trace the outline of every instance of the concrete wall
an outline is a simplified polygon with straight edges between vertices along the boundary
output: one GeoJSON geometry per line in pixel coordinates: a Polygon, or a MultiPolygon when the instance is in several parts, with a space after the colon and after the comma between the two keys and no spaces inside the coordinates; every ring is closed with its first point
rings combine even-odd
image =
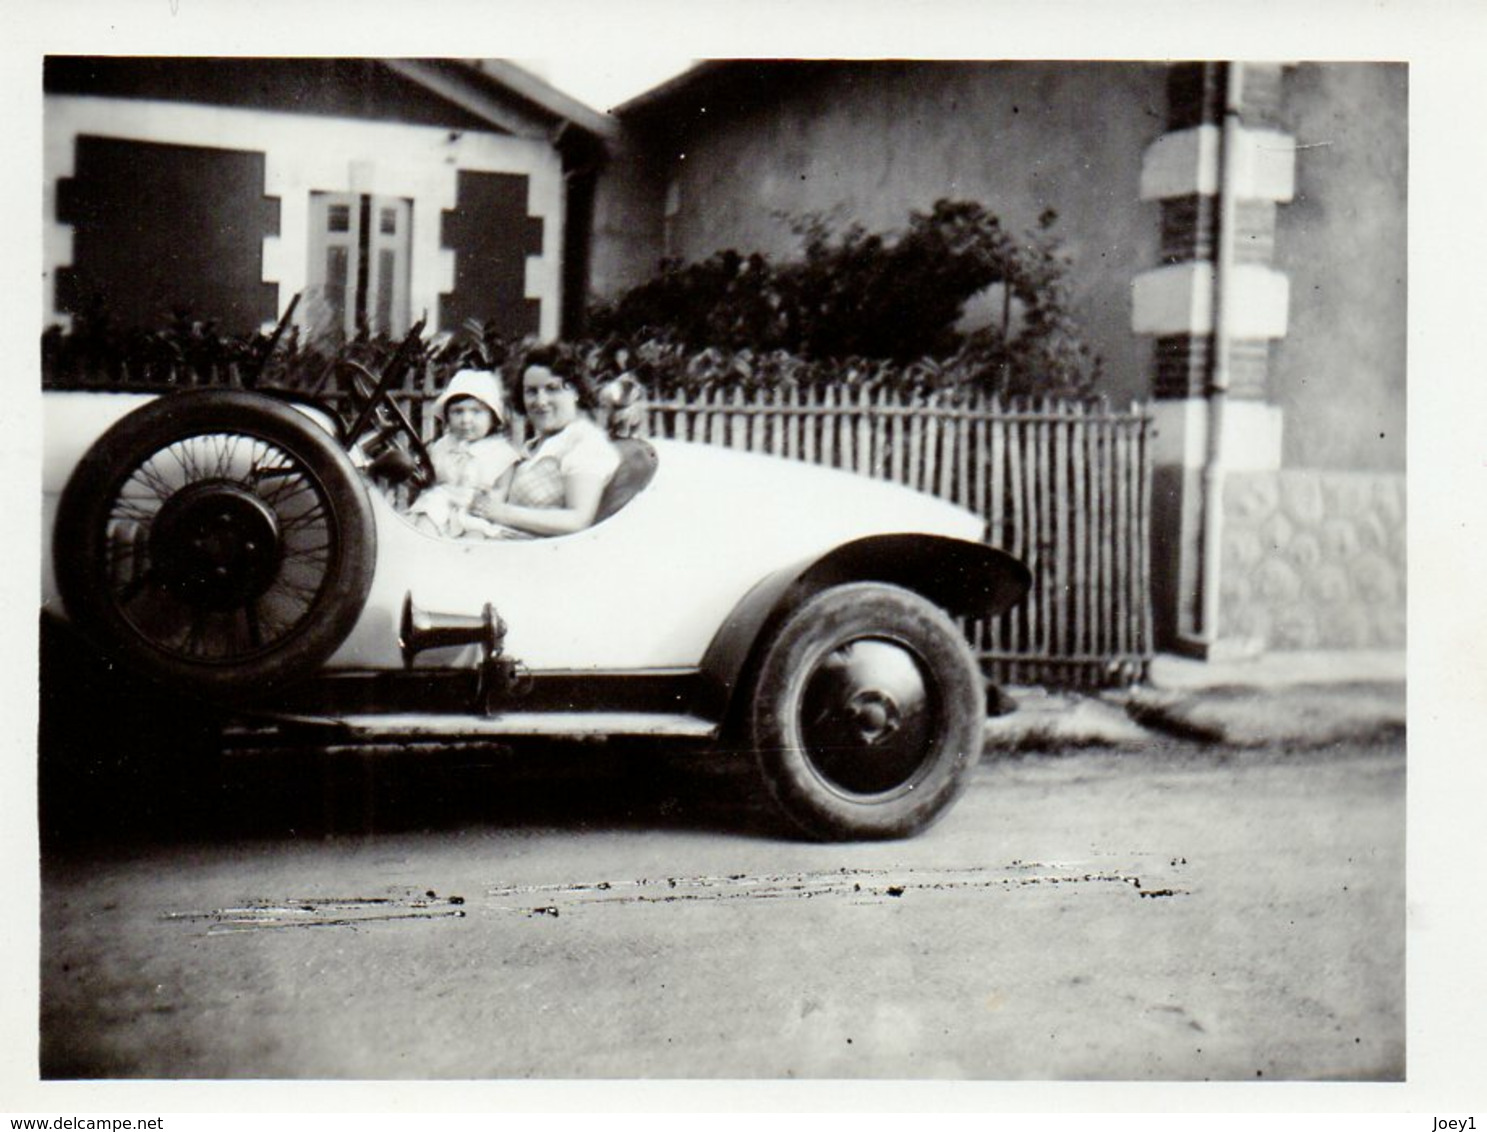
{"type": "Polygon", "coordinates": [[[1305,64],[1286,70],[1283,115],[1297,142],[1296,198],[1278,209],[1275,265],[1289,274],[1292,294],[1289,333],[1272,349],[1271,390],[1285,410],[1284,463],[1286,467],[1404,471],[1406,463],[1406,269],[1407,67],[1402,64],[1305,64]]]}
{"type": "Polygon", "coordinates": [[[1260,642],[1273,649],[1402,648],[1406,642],[1406,486],[1401,474],[1283,469],[1280,473],[1232,474],[1226,481],[1221,593],[1224,636],[1260,642]]]}
{"type": "Polygon", "coordinates": [[[663,181],[660,247],[613,249],[613,232],[598,232],[595,287],[608,294],[626,280],[646,276],[664,252],[692,262],[726,247],[788,257],[798,246],[788,220],[809,213],[821,213],[843,226],[854,221],[875,232],[904,227],[911,210],[927,210],[939,198],[973,199],[993,210],[1014,232],[1032,226],[1045,208],[1059,211],[1058,231],[1075,263],[1070,275],[1079,317],[1107,368],[1106,392],[1119,400],[1145,395],[1149,385],[1151,345],[1131,332],[1129,291],[1134,272],[1157,261],[1159,238],[1157,206],[1138,203],[1142,153],[1164,126],[1165,70],[1161,65],[1121,63],[872,63],[846,63],[787,70],[777,85],[764,70],[754,97],[720,96],[698,108],[679,101],[677,115],[651,132],[663,181]]]}

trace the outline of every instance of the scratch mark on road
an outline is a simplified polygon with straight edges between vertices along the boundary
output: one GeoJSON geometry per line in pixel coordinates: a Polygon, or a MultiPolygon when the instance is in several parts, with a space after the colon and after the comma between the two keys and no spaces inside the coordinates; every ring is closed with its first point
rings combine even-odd
{"type": "Polygon", "coordinates": [[[387,897],[292,898],[285,900],[250,900],[238,905],[203,911],[167,912],[161,916],[166,920],[209,924],[207,935],[312,927],[344,927],[376,922],[464,918],[466,914],[462,896],[439,897],[433,890],[421,893],[387,897]]]}
{"type": "Polygon", "coordinates": [[[1079,884],[1111,884],[1132,887],[1141,897],[1186,895],[1175,888],[1143,889],[1141,876],[1120,871],[1087,869],[1074,865],[1049,865],[1017,861],[1005,867],[862,869],[758,875],[742,874],[683,876],[561,884],[495,886],[486,893],[506,910],[531,915],[536,901],[540,910],[555,916],[560,906],[662,904],[740,900],[786,900],[843,897],[855,904],[879,904],[916,894],[976,890],[1006,890],[1043,886],[1079,884]]]}

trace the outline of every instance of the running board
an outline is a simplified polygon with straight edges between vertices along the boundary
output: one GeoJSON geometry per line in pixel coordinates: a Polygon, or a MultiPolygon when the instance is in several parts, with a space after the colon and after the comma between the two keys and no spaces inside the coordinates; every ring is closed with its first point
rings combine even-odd
{"type": "Polygon", "coordinates": [[[509,711],[489,716],[470,714],[375,713],[246,722],[230,726],[224,733],[229,742],[282,739],[298,736],[315,741],[320,738],[340,743],[367,743],[448,741],[452,742],[521,737],[561,739],[582,739],[606,736],[706,739],[716,738],[719,728],[717,722],[690,714],[639,712],[533,712],[509,711]]]}

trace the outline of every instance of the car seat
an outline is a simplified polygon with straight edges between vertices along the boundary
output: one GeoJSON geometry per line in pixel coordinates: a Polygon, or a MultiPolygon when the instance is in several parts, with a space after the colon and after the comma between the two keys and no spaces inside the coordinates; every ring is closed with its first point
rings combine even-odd
{"type": "Polygon", "coordinates": [[[658,458],[654,448],[645,440],[635,437],[612,440],[620,455],[621,461],[619,467],[606,486],[601,498],[595,519],[596,523],[603,521],[620,510],[637,494],[648,485],[655,474],[658,458]]]}

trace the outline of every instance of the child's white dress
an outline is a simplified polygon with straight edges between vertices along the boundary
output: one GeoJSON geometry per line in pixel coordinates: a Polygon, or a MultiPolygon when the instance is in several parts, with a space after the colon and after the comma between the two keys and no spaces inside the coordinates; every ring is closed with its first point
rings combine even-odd
{"type": "Polygon", "coordinates": [[[469,509],[480,492],[491,489],[505,472],[517,462],[520,454],[504,436],[493,435],[471,442],[446,434],[430,445],[428,449],[438,481],[419,495],[409,508],[409,516],[425,515],[445,536],[456,537],[464,535],[497,536],[503,528],[471,514],[469,509]]]}

